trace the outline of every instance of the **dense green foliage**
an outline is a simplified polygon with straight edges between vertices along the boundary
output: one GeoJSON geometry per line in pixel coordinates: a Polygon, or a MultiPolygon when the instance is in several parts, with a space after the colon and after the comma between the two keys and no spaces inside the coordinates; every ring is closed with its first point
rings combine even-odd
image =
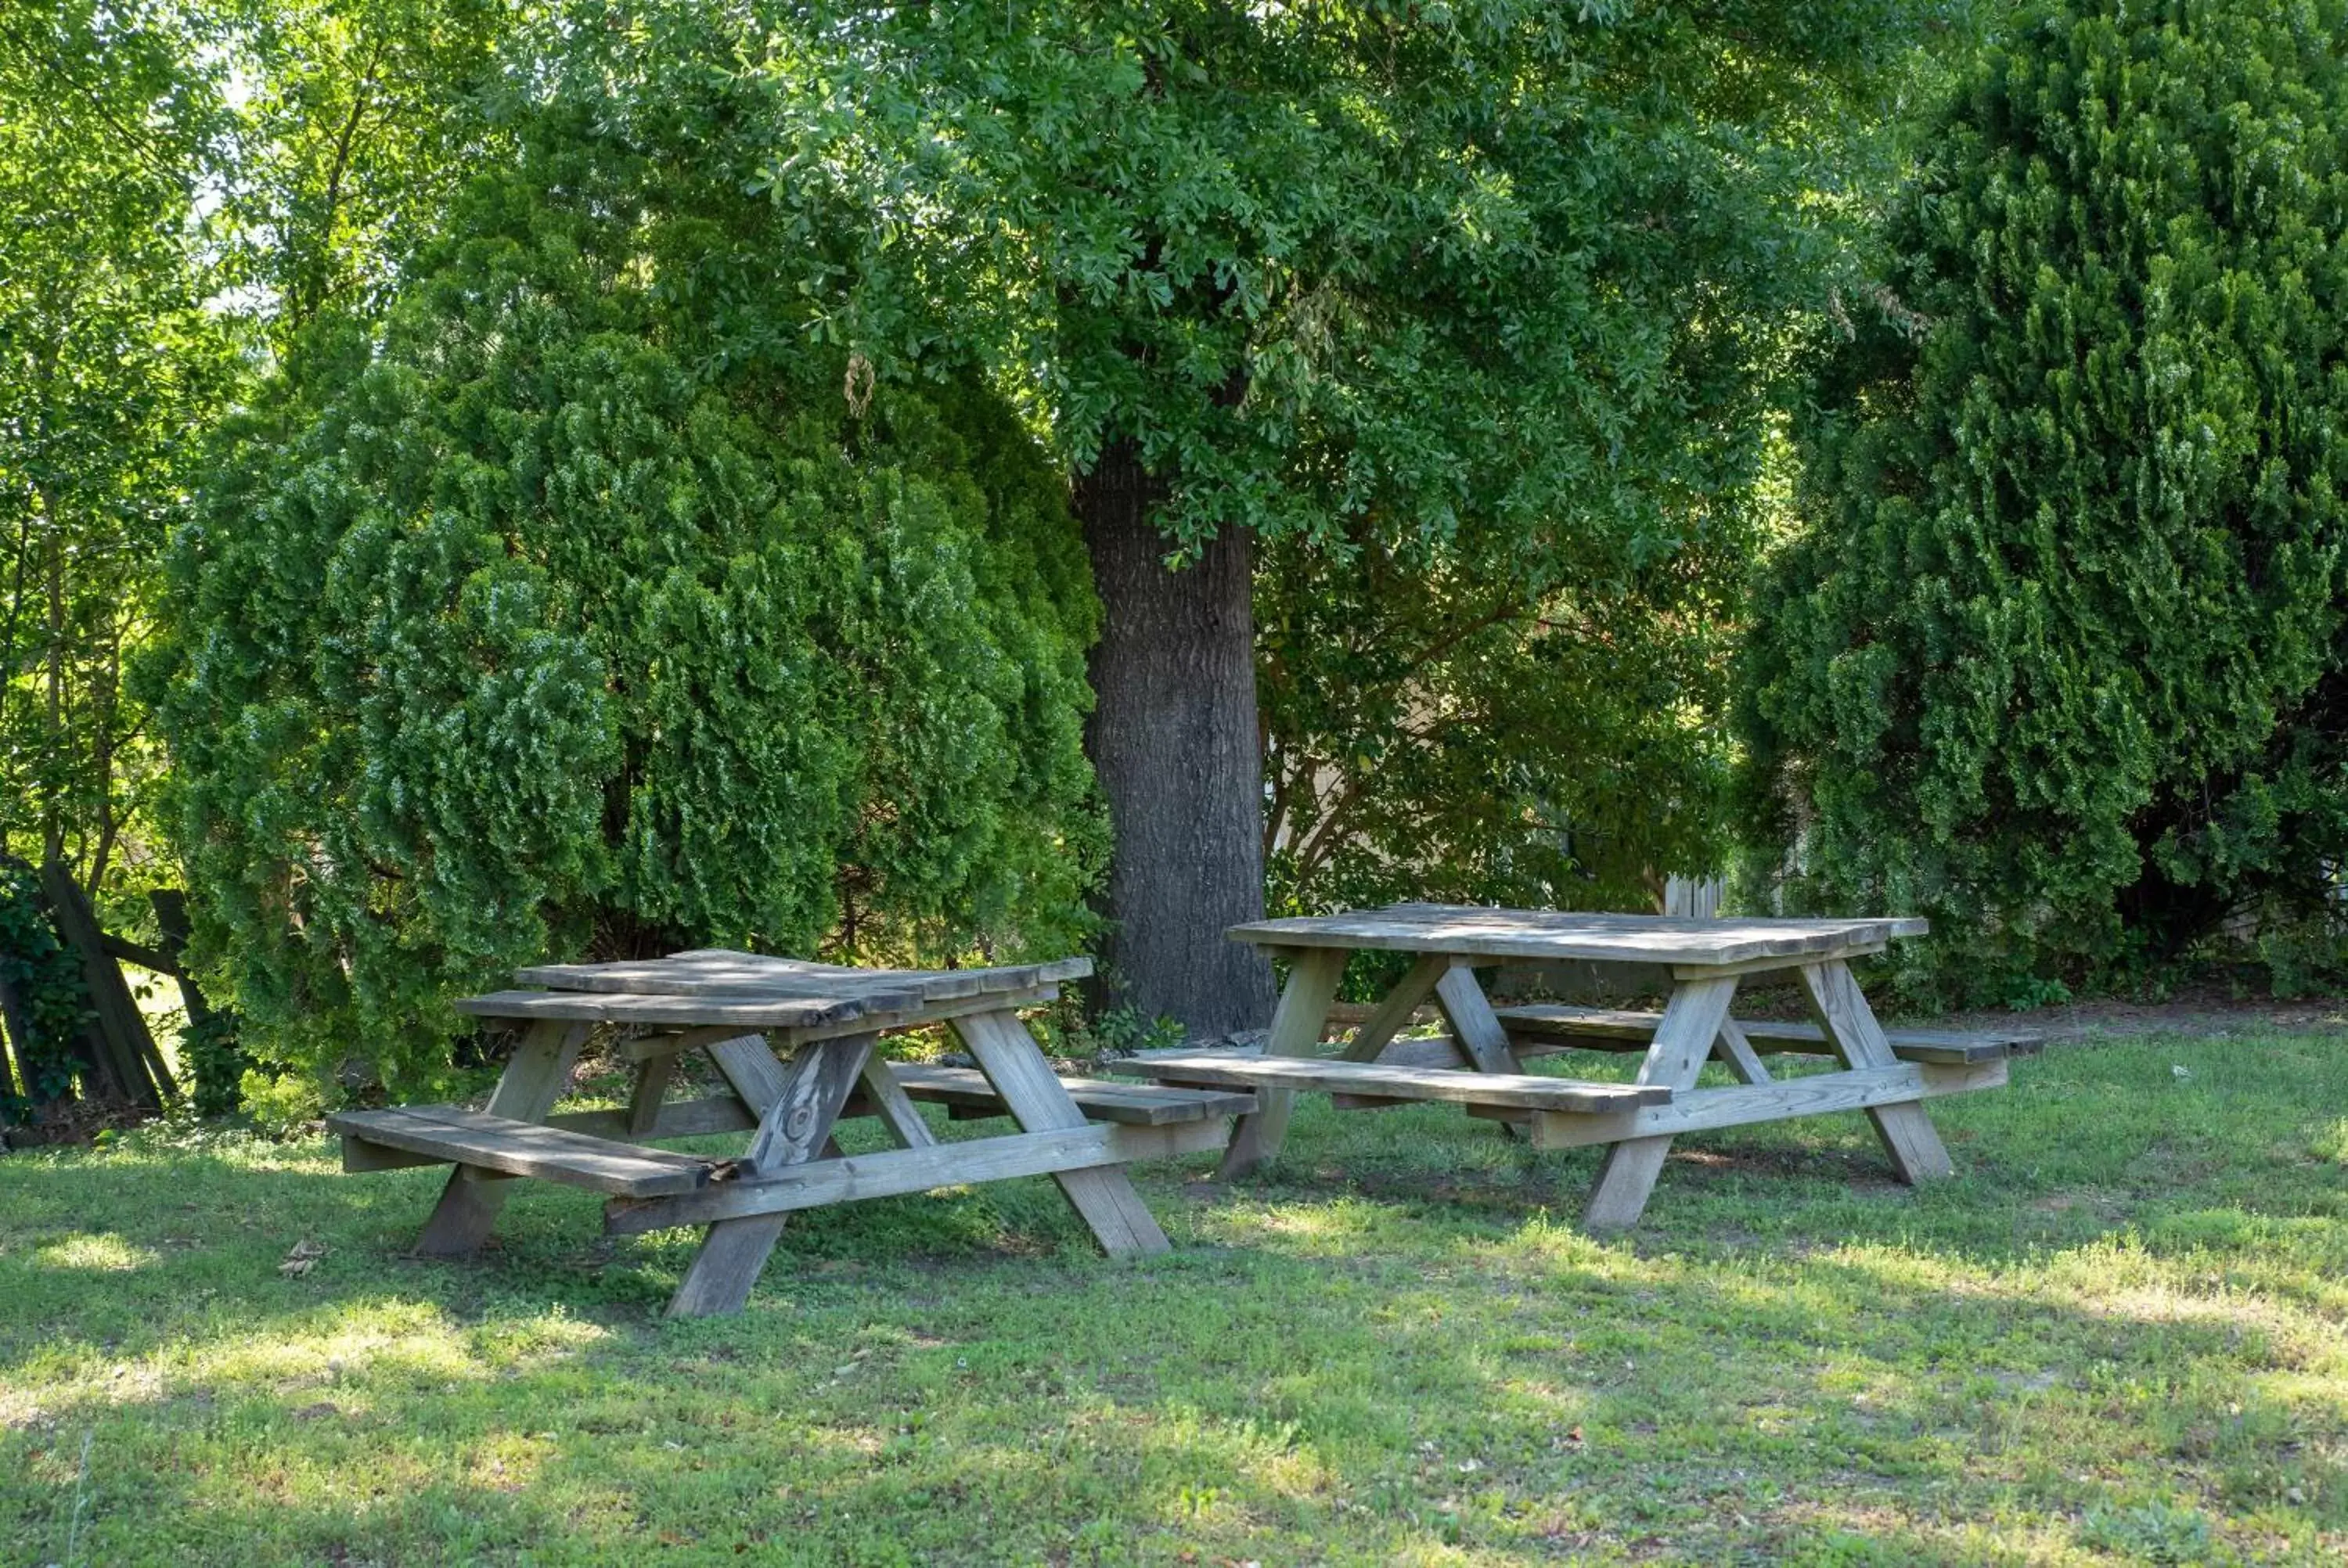
{"type": "Polygon", "coordinates": [[[1742,7],[1352,5],[1243,7],[1196,3],[942,7],[790,6],[766,68],[771,189],[801,241],[808,290],[884,379],[916,376],[939,344],[982,354],[1079,473],[1113,448],[1133,449],[1160,487],[1169,547],[1248,526],[1267,541],[1259,592],[1275,902],[1319,903],[1416,891],[1587,906],[1643,903],[1648,876],[1709,862],[1721,844],[1723,610],[1751,555],[1750,493],[1787,317],[1825,302],[1842,255],[1836,235],[1874,154],[1860,111],[1901,82],[1921,7],[1871,4],[1742,7]]]}
{"type": "Polygon", "coordinates": [[[79,1065],[75,1045],[88,1016],[87,989],[77,958],[59,941],[40,893],[36,872],[17,856],[0,856],[0,989],[10,999],[5,1045],[0,1049],[0,1125],[22,1120],[38,1107],[64,1097],[72,1086],[79,1065]]]}
{"type": "Polygon", "coordinates": [[[1536,907],[1642,908],[1666,873],[1709,874],[1723,839],[1727,755],[1717,716],[1724,709],[1735,593],[1751,565],[1754,533],[1744,508],[1725,505],[1689,518],[1685,535],[1639,563],[1640,539],[1591,528],[1568,548],[1494,560],[1503,542],[1488,538],[1401,551],[1367,544],[1346,556],[1296,540],[1274,545],[1260,570],[1257,609],[1269,795],[1265,831],[1272,904],[1282,912],[1366,906],[1410,897],[1536,907]]]}
{"type": "Polygon", "coordinates": [[[797,245],[768,204],[741,200],[746,178],[723,82],[643,90],[589,41],[532,72],[537,97],[504,105],[514,167],[473,178],[376,326],[322,313],[255,410],[226,433],[219,469],[170,562],[174,629],[164,702],[199,939],[242,1009],[244,1046],[271,1060],[330,1067],[353,1051],[395,1080],[445,1065],[449,998],[543,954],[623,955],[706,943],[939,959],[976,948],[1068,946],[1096,858],[1079,742],[1093,607],[1061,487],[1002,407],[965,383],[864,395],[840,350],[808,346],[805,303],[774,263],[797,245]]]}
{"type": "Polygon", "coordinates": [[[1806,530],[1773,564],[1757,609],[1744,712],[1768,848],[1789,851],[1787,903],[1921,910],[1941,917],[1916,982],[1947,995],[2032,996],[2052,983],[2101,982],[2184,953],[2232,914],[2255,918],[2281,980],[2343,959],[2340,870],[2348,858],[2348,519],[2341,498],[2348,388],[2348,94],[2340,5],[2189,0],[2157,5],[2084,5],[2031,14],[1969,74],[1888,234],[1898,264],[1885,309],[1828,361],[1804,437],[1806,530]]]}
{"type": "Polygon", "coordinates": [[[0,13],[0,850],[63,862],[100,896],[121,874],[151,878],[163,865],[147,812],[160,760],[141,707],[123,688],[123,671],[150,633],[155,561],[191,482],[197,435],[221,408],[235,373],[227,325],[205,302],[215,281],[193,214],[194,198],[225,121],[214,36],[200,12],[170,0],[26,0],[0,13]]]}

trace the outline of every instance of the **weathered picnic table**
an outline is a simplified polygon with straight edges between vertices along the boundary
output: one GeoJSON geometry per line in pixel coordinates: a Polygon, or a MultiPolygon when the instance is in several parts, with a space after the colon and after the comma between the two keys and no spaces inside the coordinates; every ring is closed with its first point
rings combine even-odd
{"type": "Polygon", "coordinates": [[[1344,1109],[1371,1109],[1430,1101],[1456,1102],[1474,1115],[1527,1125],[1535,1147],[1608,1146],[1583,1220],[1591,1229],[1626,1228],[1640,1217],[1675,1134],[1829,1112],[1864,1109],[1901,1178],[1912,1183],[1951,1173],[1953,1167],[1921,1102],[1932,1096],[2004,1083],[2007,1055],[2034,1046],[2031,1036],[1886,1035],[1852,977],[1848,961],[1927,929],[1922,919],[1705,919],[1406,904],[1372,911],[1251,922],[1229,932],[1285,958],[1290,971],[1262,1052],[1154,1050],[1115,1065],[1162,1083],[1252,1089],[1259,1107],[1235,1122],[1221,1167],[1227,1176],[1247,1173],[1280,1153],[1295,1090],[1324,1091],[1344,1109]],[[1608,959],[1661,965],[1672,989],[1661,1015],[1560,1007],[1493,1008],[1473,970],[1504,960],[1608,959]],[[1364,949],[1416,954],[1414,965],[1332,1058],[1317,1056],[1348,958],[1364,949]],[[1797,978],[1816,1026],[1739,1024],[1728,1011],[1741,978],[1791,970],[1797,978]],[[1520,1056],[1574,1046],[1645,1050],[1633,1083],[1591,1081],[1522,1073],[1520,1056]],[[1759,1058],[1764,1050],[1837,1055],[1842,1070],[1776,1080],[1759,1058]],[[1450,1026],[1448,1040],[1395,1039],[1430,999],[1450,1026]],[[1696,1088],[1701,1068],[1716,1054],[1739,1081],[1735,1087],[1696,1088]]]}
{"type": "Polygon", "coordinates": [[[327,1121],[343,1137],[346,1170],[379,1170],[441,1162],[455,1166],[417,1245],[427,1255],[469,1255],[488,1238],[514,1177],[537,1177],[605,1193],[608,1234],[705,1225],[705,1236],[667,1310],[675,1317],[730,1312],[743,1306],[791,1210],[1011,1177],[1050,1173],[1106,1253],[1120,1256],[1166,1252],[1169,1243],[1127,1179],[1124,1163],[1220,1144],[1220,1118],[1254,1108],[1247,1093],[1059,1079],[1016,1010],[1056,999],[1059,983],[1091,972],[1084,958],[1031,966],[933,971],[851,968],[718,949],[637,962],[534,967],[518,972],[519,989],[463,1000],[458,1010],[522,1031],[484,1111],[445,1105],[337,1112],[327,1121]],[[635,1073],[627,1108],[556,1113],[587,1038],[602,1027],[635,1073]],[[939,1023],[958,1033],[976,1068],[892,1062],[874,1052],[879,1035],[939,1023]],[[1021,1132],[940,1142],[913,1102],[943,1102],[955,1118],[1009,1114],[1021,1132]],[[841,1155],[830,1135],[841,1117],[877,1116],[897,1147],[873,1154],[841,1155]],[[694,1051],[713,1061],[726,1092],[693,1101],[668,1098],[679,1059],[694,1051]],[[714,1157],[654,1148],[652,1141],[737,1131],[752,1133],[741,1156],[714,1157]]]}

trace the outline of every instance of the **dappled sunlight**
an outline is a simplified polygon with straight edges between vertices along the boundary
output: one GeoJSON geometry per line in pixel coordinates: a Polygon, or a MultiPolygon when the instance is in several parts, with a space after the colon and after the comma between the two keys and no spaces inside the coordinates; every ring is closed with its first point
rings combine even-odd
{"type": "Polygon", "coordinates": [[[77,1233],[34,1248],[30,1260],[36,1268],[70,1269],[98,1273],[119,1273],[141,1268],[158,1262],[161,1255],[154,1248],[134,1245],[114,1233],[77,1233]]]}

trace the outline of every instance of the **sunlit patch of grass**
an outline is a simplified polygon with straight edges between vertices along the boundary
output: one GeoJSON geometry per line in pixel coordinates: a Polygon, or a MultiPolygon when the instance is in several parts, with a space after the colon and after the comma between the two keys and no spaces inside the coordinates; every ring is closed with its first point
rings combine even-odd
{"type": "Polygon", "coordinates": [[[503,1250],[470,1266],[404,1257],[438,1179],[431,1171],[344,1177],[324,1143],[276,1145],[186,1125],[135,1134],[107,1152],[0,1158],[0,1561],[57,1562],[79,1492],[81,1561],[181,1564],[347,1562],[1267,1563],[2328,1563],[2348,1557],[2347,1055],[2333,1038],[2168,1036],[2025,1061],[2010,1090],[1934,1103],[1962,1174],[1921,1193],[1894,1186],[1857,1116],[1689,1139],[1632,1236],[1593,1239],[1570,1222],[1595,1154],[1540,1155],[1442,1109],[1340,1114],[1304,1102],[1286,1162],[1258,1183],[1209,1185],[1207,1155],[1138,1173],[1178,1251],[1138,1267],[1097,1261],[1044,1179],[798,1216],[745,1315],[668,1325],[656,1313],[694,1245],[688,1233],[601,1245],[592,1194],[524,1188],[508,1211],[503,1250]],[[325,1249],[307,1275],[277,1271],[297,1240],[325,1249]]]}

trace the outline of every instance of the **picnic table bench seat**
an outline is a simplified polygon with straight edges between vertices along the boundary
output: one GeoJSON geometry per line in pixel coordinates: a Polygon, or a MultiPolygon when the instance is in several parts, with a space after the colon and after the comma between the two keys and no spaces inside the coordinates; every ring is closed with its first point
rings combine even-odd
{"type": "MultiPolygon", "coordinates": [[[[1553,1004],[1500,1006],[1493,1009],[1522,1055],[1570,1048],[1606,1050],[1645,1051],[1663,1019],[1662,1013],[1553,1004]]],[[[1896,1060],[1937,1065],[1968,1066],[2039,1052],[2046,1036],[2037,1031],[1959,1031],[1920,1029],[1889,1029],[1883,1031],[1896,1060]]],[[[1815,1022],[1739,1020],[1738,1027],[1757,1053],[1832,1055],[1835,1047],[1815,1022]]]]}
{"type": "Polygon", "coordinates": [[[1667,1087],[1582,1081],[1553,1077],[1314,1057],[1287,1057],[1231,1050],[1182,1051],[1148,1051],[1108,1063],[1112,1071],[1154,1079],[1163,1083],[1314,1091],[1331,1093],[1344,1108],[1359,1109],[1437,1100],[1476,1109],[1575,1114],[1608,1114],[1669,1103],[1673,1093],[1667,1087]]]}
{"type": "MultiPolygon", "coordinates": [[[[728,1176],[730,1163],[654,1149],[643,1141],[752,1130],[757,1121],[736,1097],[664,1102],[650,1122],[636,1126],[626,1108],[554,1113],[543,1123],[526,1122],[448,1104],[338,1112],[327,1118],[329,1129],[344,1136],[346,1170],[380,1170],[434,1163],[462,1163],[503,1175],[531,1175],[630,1198],[686,1193],[728,1176]]],[[[1252,1111],[1254,1098],[1246,1092],[1064,1078],[1059,1080],[1087,1121],[1154,1127],[1199,1122],[1252,1111]]],[[[982,1071],[972,1069],[912,1062],[891,1062],[889,1071],[910,1100],[944,1104],[955,1119],[1008,1115],[1010,1109],[982,1071]]],[[[867,1096],[859,1094],[843,1105],[843,1119],[880,1113],[867,1096]]]]}
{"type": "Polygon", "coordinates": [[[500,1175],[539,1177],[624,1197],[653,1197],[694,1192],[730,1174],[734,1160],[693,1156],[447,1104],[336,1112],[326,1118],[327,1127],[344,1137],[345,1169],[369,1170],[432,1163],[464,1164],[500,1175]]]}

